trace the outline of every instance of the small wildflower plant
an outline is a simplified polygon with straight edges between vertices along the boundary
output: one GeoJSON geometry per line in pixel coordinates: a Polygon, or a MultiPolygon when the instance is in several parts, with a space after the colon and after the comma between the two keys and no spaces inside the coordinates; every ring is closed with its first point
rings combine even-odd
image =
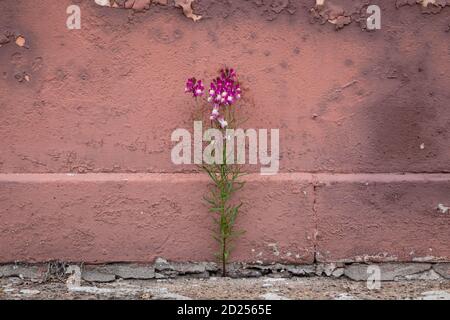
{"type": "Polygon", "coordinates": [[[237,124],[235,116],[237,104],[241,97],[241,90],[236,73],[234,69],[225,68],[220,71],[219,76],[211,81],[209,89],[205,95],[205,88],[202,81],[195,78],[187,79],[185,92],[190,95],[196,100],[197,104],[202,103],[207,106],[210,127],[221,131],[224,137],[224,141],[213,141],[216,143],[221,143],[222,161],[218,163],[214,161],[207,163],[203,163],[199,166],[208,174],[214,186],[204,198],[209,206],[210,212],[214,214],[213,219],[216,225],[213,237],[219,244],[220,248],[216,255],[222,266],[222,275],[226,277],[226,268],[234,242],[238,236],[244,232],[240,230],[236,230],[236,222],[242,202],[235,203],[231,197],[245,185],[239,178],[243,175],[239,164],[227,163],[228,154],[227,152],[227,144],[231,148],[232,144],[230,143],[226,134],[226,130],[235,128],[237,124]]]}

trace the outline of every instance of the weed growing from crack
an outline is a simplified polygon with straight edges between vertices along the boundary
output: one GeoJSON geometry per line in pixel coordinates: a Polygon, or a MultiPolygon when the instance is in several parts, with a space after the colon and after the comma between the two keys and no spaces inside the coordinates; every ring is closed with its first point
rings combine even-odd
{"type": "MultiPolygon", "coordinates": [[[[245,231],[236,229],[236,220],[239,214],[243,202],[234,203],[232,199],[233,195],[243,187],[245,183],[240,180],[242,174],[240,164],[227,163],[228,152],[233,153],[232,146],[225,130],[236,127],[235,108],[235,104],[241,97],[241,89],[237,77],[236,72],[232,69],[225,68],[220,71],[220,75],[212,81],[207,96],[208,106],[212,107],[209,119],[211,128],[219,130],[224,138],[223,141],[214,141],[214,143],[219,144],[220,148],[213,150],[221,150],[222,154],[222,161],[214,161],[208,164],[203,163],[200,168],[207,173],[212,182],[213,187],[204,199],[209,206],[209,210],[213,215],[215,226],[213,237],[218,242],[220,250],[215,254],[222,266],[222,276],[226,276],[227,272],[226,269],[235,240],[245,231]]],[[[202,80],[191,78],[187,80],[185,92],[191,94],[199,106],[199,97],[204,96],[205,90],[202,80]]],[[[212,154],[212,158],[216,159],[215,154],[212,154]]]]}

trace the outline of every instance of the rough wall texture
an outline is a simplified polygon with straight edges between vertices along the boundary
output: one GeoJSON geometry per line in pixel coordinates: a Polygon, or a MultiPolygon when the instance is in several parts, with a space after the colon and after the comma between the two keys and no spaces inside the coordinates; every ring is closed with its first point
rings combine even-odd
{"type": "Polygon", "coordinates": [[[101,7],[93,1],[50,1],[0,0],[0,262],[19,260],[34,261],[57,259],[97,262],[118,261],[148,261],[160,254],[174,260],[213,260],[214,245],[209,236],[210,218],[200,199],[207,181],[190,166],[174,166],[170,160],[170,133],[176,128],[191,128],[194,108],[189,98],[183,95],[184,80],[193,74],[209,79],[223,63],[237,68],[246,91],[241,114],[250,118],[244,126],[255,128],[280,128],[281,175],[268,182],[255,174],[253,187],[244,195],[248,207],[240,222],[248,232],[236,252],[235,260],[285,260],[303,262],[382,258],[405,261],[415,259],[450,260],[450,213],[436,209],[439,204],[450,207],[450,8],[447,1],[394,1],[370,1],[382,8],[382,29],[370,32],[364,28],[366,1],[313,1],[198,1],[193,4],[194,12],[202,17],[197,23],[183,16],[176,3],[144,5],[141,11],[101,7]],[[66,6],[75,3],[81,7],[81,30],[66,29],[66,6]],[[310,172],[334,183],[323,185],[310,172]],[[389,173],[407,173],[403,182],[389,173]]]}

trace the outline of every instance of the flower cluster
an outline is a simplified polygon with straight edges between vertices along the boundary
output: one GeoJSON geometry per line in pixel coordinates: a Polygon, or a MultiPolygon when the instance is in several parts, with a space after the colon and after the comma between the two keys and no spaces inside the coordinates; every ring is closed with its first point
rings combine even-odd
{"type": "Polygon", "coordinates": [[[188,78],[185,89],[185,93],[192,93],[193,97],[202,96],[204,92],[204,88],[205,89],[203,85],[202,80],[198,80],[194,77],[189,79],[188,78]]]}
{"type": "MultiPolygon", "coordinates": [[[[210,117],[211,121],[217,121],[222,128],[225,128],[228,124],[223,115],[220,114],[220,109],[231,106],[234,103],[241,98],[241,89],[237,79],[236,70],[227,68],[220,71],[220,76],[213,80],[210,85],[208,101],[212,104],[213,108],[210,117]]],[[[204,92],[204,88],[201,80],[196,81],[195,77],[187,80],[186,91],[188,93],[192,93],[194,97],[201,96],[204,92]]]]}
{"type": "Polygon", "coordinates": [[[214,79],[210,85],[209,96],[208,101],[220,106],[221,105],[228,106],[240,98],[241,91],[240,86],[237,80],[236,72],[232,69],[221,69],[221,76],[214,79]]]}

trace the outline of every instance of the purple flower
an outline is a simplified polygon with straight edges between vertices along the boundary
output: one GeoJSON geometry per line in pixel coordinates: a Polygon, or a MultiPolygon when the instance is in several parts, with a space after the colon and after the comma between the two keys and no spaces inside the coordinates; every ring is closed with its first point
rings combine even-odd
{"type": "Polygon", "coordinates": [[[224,106],[229,106],[233,104],[236,100],[240,99],[241,95],[241,91],[239,83],[237,81],[237,76],[235,70],[226,68],[220,71],[220,76],[213,80],[210,85],[208,101],[215,105],[224,106]]]}
{"type": "Polygon", "coordinates": [[[193,97],[195,97],[203,95],[205,89],[203,85],[202,80],[196,80],[196,78],[194,77],[187,80],[185,89],[185,93],[192,93],[193,97]]]}
{"type": "Polygon", "coordinates": [[[216,120],[219,116],[219,105],[215,105],[213,108],[212,112],[211,113],[210,120],[216,120]]]}
{"type": "Polygon", "coordinates": [[[223,116],[219,116],[217,119],[217,120],[219,123],[222,129],[226,127],[227,127],[228,123],[224,118],[223,116]]]}
{"type": "MultiPolygon", "coordinates": [[[[234,69],[228,68],[220,70],[220,75],[211,82],[208,94],[208,101],[212,104],[213,108],[210,115],[210,121],[217,121],[221,128],[227,127],[228,123],[220,112],[224,108],[230,106],[241,98],[241,90],[240,85],[237,79],[237,75],[234,69]]],[[[187,80],[186,84],[185,93],[191,93],[194,97],[203,96],[205,89],[202,81],[193,77],[187,80]]]]}

